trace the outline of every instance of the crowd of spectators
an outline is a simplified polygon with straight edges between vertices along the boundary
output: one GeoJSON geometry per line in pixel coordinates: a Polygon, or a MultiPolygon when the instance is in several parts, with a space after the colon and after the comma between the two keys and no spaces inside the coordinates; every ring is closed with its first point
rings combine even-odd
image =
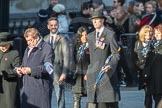
{"type": "MultiPolygon", "coordinates": [[[[35,27],[39,30],[40,27],[43,28],[43,24],[47,24],[47,22],[46,22],[48,18],[52,17],[56,17],[58,18],[59,26],[58,32],[64,34],[64,36],[68,37],[68,32],[78,33],[77,32],[78,28],[81,27],[86,27],[89,33],[95,30],[92,23],[89,18],[90,18],[91,14],[96,11],[102,11],[103,15],[105,16],[105,20],[104,25],[108,28],[114,31],[115,31],[115,38],[117,42],[121,48],[120,55],[121,57],[118,64],[117,69],[119,82],[120,86],[136,86],[140,83],[139,76],[139,71],[142,71],[138,67],[137,63],[138,59],[138,55],[134,51],[135,43],[138,39],[139,35],[138,34],[140,30],[144,25],[148,25],[152,27],[153,28],[162,22],[162,9],[161,11],[162,4],[162,0],[141,2],[139,1],[133,0],[129,1],[126,5],[125,0],[114,0],[112,5],[106,6],[104,2],[101,0],[92,0],[85,2],[82,3],[80,7],[80,12],[79,12],[74,15],[74,13],[66,13],[66,7],[62,4],[59,3],[59,0],[51,0],[51,4],[49,5],[48,9],[40,10],[38,13],[38,17],[44,18],[45,22],[41,22],[40,25],[34,23],[33,28],[36,24],[39,28],[35,27]],[[122,35],[125,34],[124,36],[122,35]],[[125,47],[122,46],[127,46],[125,47]]],[[[40,29],[40,33],[44,36],[45,33],[41,33],[44,30],[40,29]]],[[[47,32],[46,29],[45,32],[47,32]]]]}
{"type": "MultiPolygon", "coordinates": [[[[51,0],[48,9],[40,9],[37,14],[39,20],[32,25],[32,29],[24,33],[25,38],[28,44],[27,52],[29,49],[29,53],[26,52],[26,59],[23,60],[23,64],[31,53],[30,51],[34,49],[30,47],[29,42],[28,34],[30,38],[30,32],[34,34],[31,35],[36,36],[31,39],[36,41],[36,46],[40,42],[44,43],[44,40],[50,44],[50,45],[46,47],[53,48],[50,53],[55,54],[55,58],[52,56],[50,59],[50,65],[44,67],[51,66],[54,58],[54,80],[53,84],[47,82],[49,85],[49,93],[54,93],[54,89],[50,89],[54,86],[57,100],[58,108],[65,108],[65,94],[64,81],[68,80],[69,72],[74,71],[69,69],[70,65],[76,65],[75,70],[76,71],[78,66],[83,74],[79,74],[79,77],[73,79],[78,83],[72,86],[72,90],[74,102],[74,108],[80,108],[80,101],[82,96],[87,96],[86,85],[87,78],[86,73],[89,63],[94,64],[89,61],[89,57],[94,59],[96,56],[92,50],[93,46],[89,47],[91,51],[89,52],[87,45],[87,38],[89,43],[93,37],[87,37],[93,35],[98,31],[96,22],[98,21],[102,22],[101,24],[101,28],[106,27],[106,31],[108,31],[113,34],[105,34],[109,37],[113,35],[113,42],[108,42],[116,47],[114,52],[119,53],[120,57],[119,61],[116,59],[117,67],[115,71],[118,77],[117,82],[117,86],[125,87],[126,86],[132,87],[133,86],[137,86],[145,91],[145,100],[144,104],[146,108],[152,108],[152,97],[155,102],[155,107],[157,108],[161,99],[161,94],[162,87],[160,83],[162,77],[160,72],[161,70],[161,56],[162,52],[161,48],[162,32],[162,0],[141,2],[135,0],[129,1],[127,5],[125,0],[114,0],[112,5],[106,6],[102,0],[91,0],[84,2],[80,5],[80,11],[76,13],[67,13],[66,6],[63,4],[59,3],[59,0],[51,0]],[[72,42],[74,50],[70,50],[69,44],[71,39],[68,34],[72,32],[74,35],[73,42],[72,42]],[[83,46],[84,45],[86,46],[86,50],[84,56],[80,56],[83,46]],[[75,64],[70,64],[69,60],[74,61],[75,64]],[[116,50],[119,45],[119,51],[116,50]],[[94,54],[92,58],[91,54],[94,54]],[[78,60],[78,55],[80,57],[78,60]],[[53,40],[52,38],[56,38],[53,40]]],[[[17,71],[20,77],[30,77],[37,81],[41,77],[34,79],[32,76],[32,68],[24,67],[25,68],[19,67],[17,71]]],[[[47,103],[47,107],[56,107],[51,104],[50,106],[51,96],[47,103]]],[[[104,40],[97,40],[102,41],[98,45],[102,44],[100,48],[105,47],[102,42],[104,40]]],[[[22,88],[19,92],[23,91],[25,93],[26,88],[22,88]]],[[[29,64],[21,65],[32,67],[29,61],[29,64]]],[[[113,108],[118,108],[118,103],[114,103],[115,107],[113,108]]],[[[99,100],[100,105],[105,105],[99,100]]],[[[120,92],[118,99],[117,102],[120,100],[120,92]]],[[[32,93],[36,95],[34,89],[32,93]]],[[[44,69],[43,72],[46,71],[49,69],[44,69]]],[[[35,104],[39,106],[39,102],[38,102],[35,104]]],[[[24,94],[22,98],[26,98],[24,94]]],[[[29,95],[31,99],[33,99],[31,95],[29,95]]],[[[35,98],[39,98],[38,94],[35,98]]],[[[33,77],[38,77],[38,74],[33,77]]],[[[48,99],[49,95],[50,94],[46,95],[48,99]]],[[[101,38],[103,34],[100,33],[101,38]]],[[[3,72],[1,76],[3,79],[3,72]]],[[[44,65],[42,62],[39,64],[44,65]]],[[[22,104],[26,106],[26,103],[22,104]]],[[[87,103],[87,106],[91,105],[87,103]]],[[[5,108],[11,108],[10,106],[5,108]]],[[[36,50],[41,50],[40,48],[36,50]]],[[[35,45],[32,46],[35,48],[35,45]]],[[[40,86],[44,86],[43,84],[40,86]]],[[[54,97],[52,94],[52,98],[54,97]]],[[[5,98],[9,98],[8,96],[5,98]]],[[[107,49],[110,52],[113,53],[107,49]]]]}

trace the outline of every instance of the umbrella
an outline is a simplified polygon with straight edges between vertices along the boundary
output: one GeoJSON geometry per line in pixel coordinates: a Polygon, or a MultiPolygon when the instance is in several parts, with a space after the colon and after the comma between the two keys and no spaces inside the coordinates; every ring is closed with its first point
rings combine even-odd
{"type": "MultiPolygon", "coordinates": [[[[101,80],[105,72],[102,70],[101,69],[96,79],[94,86],[95,89],[97,85],[101,80]]],[[[111,60],[113,56],[113,54],[110,54],[110,56],[108,56],[103,67],[106,67],[111,60]]],[[[119,52],[121,48],[119,46],[118,50],[119,52]]]]}
{"type": "MultiPolygon", "coordinates": [[[[95,82],[94,87],[95,89],[98,83],[99,83],[105,72],[102,70],[101,70],[98,75],[95,82]]],[[[109,56],[108,56],[103,67],[106,67],[111,60],[113,56],[112,54],[109,56]]]]}

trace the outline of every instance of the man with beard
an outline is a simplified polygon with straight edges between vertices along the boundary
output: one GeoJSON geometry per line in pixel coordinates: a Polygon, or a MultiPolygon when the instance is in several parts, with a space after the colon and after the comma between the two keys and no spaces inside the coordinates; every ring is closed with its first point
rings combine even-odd
{"type": "MultiPolygon", "coordinates": [[[[67,37],[62,36],[58,31],[59,26],[57,18],[53,17],[52,17],[47,20],[48,24],[47,26],[50,31],[50,34],[46,35],[44,38],[44,40],[50,44],[52,44],[51,45],[53,49],[55,54],[54,67],[54,82],[53,82],[56,95],[57,102],[58,108],[65,108],[65,90],[63,81],[65,80],[67,72],[68,72],[69,62],[70,57],[69,56],[69,44],[67,39],[65,38],[67,37]]],[[[52,98],[52,102],[53,104],[54,96],[54,92],[53,90],[52,98]]],[[[52,103],[52,105],[52,108],[55,107],[52,103]]]]}

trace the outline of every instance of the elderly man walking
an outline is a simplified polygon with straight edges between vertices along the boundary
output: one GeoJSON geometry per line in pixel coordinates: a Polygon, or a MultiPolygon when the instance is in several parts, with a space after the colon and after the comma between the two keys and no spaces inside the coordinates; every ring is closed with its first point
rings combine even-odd
{"type": "Polygon", "coordinates": [[[120,94],[119,90],[118,81],[116,70],[116,67],[118,63],[119,58],[119,54],[118,49],[119,47],[115,39],[115,33],[111,30],[109,28],[105,28],[104,23],[105,18],[104,17],[102,13],[103,12],[97,11],[92,14],[91,18],[90,18],[92,22],[95,29],[95,31],[94,31],[87,36],[89,46],[90,54],[90,65],[88,66],[87,75],[87,94],[89,105],[88,103],[88,108],[118,108],[118,102],[120,99],[120,94]],[[111,55],[113,56],[108,64],[109,65],[104,66],[106,59],[111,55]],[[104,73],[105,74],[100,75],[100,71],[101,69],[104,73]],[[98,78],[100,80],[95,80],[98,78]]]}

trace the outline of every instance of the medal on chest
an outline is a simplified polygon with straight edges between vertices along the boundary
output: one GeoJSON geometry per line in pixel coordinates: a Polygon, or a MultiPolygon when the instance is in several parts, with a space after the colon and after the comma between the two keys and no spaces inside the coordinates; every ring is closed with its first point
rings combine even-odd
{"type": "Polygon", "coordinates": [[[101,49],[105,49],[106,44],[104,42],[105,38],[101,36],[100,38],[96,40],[96,47],[101,49]]]}

